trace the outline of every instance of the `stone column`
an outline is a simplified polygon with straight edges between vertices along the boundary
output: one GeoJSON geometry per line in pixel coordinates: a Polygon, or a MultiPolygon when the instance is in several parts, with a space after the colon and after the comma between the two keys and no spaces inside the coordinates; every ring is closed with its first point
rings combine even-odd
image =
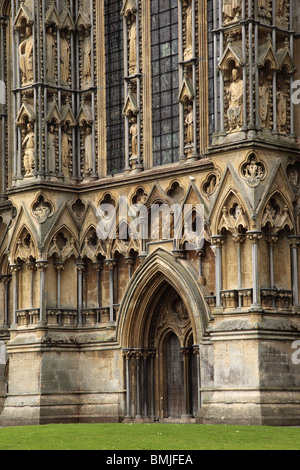
{"type": "Polygon", "coordinates": [[[78,326],[82,326],[83,322],[82,314],[83,300],[83,272],[85,267],[84,263],[76,263],[77,275],[77,298],[78,318],[78,326]]]}
{"type": "Polygon", "coordinates": [[[103,263],[100,261],[98,261],[94,263],[93,266],[97,273],[97,307],[100,308],[101,306],[101,285],[100,280],[101,276],[101,272],[103,268],[103,263]]]}
{"type": "Polygon", "coordinates": [[[131,391],[130,382],[130,359],[132,355],[132,351],[130,350],[124,350],[123,353],[123,357],[125,358],[125,362],[126,382],[126,414],[125,418],[130,419],[132,418],[131,407],[131,391]]]}
{"type": "Polygon", "coordinates": [[[45,285],[45,272],[48,266],[48,261],[40,260],[42,261],[37,261],[36,266],[38,270],[39,268],[40,274],[40,310],[39,323],[42,324],[46,324],[46,306],[45,285]]]}
{"type": "Polygon", "coordinates": [[[30,263],[27,263],[27,268],[31,273],[30,290],[30,309],[33,309],[33,301],[34,283],[34,273],[36,270],[36,266],[34,262],[30,263]]]}
{"type": "Polygon", "coordinates": [[[149,351],[144,351],[142,356],[143,360],[143,419],[148,418],[148,369],[148,365],[149,351]]]}
{"type": "Polygon", "coordinates": [[[215,250],[215,268],[216,290],[216,307],[222,307],[221,291],[222,289],[222,246],[225,240],[223,236],[214,236],[210,238],[212,238],[212,242],[215,250]]]}
{"type": "Polygon", "coordinates": [[[109,305],[110,311],[110,323],[114,323],[114,267],[116,264],[116,260],[114,259],[106,259],[106,263],[109,267],[109,285],[110,303],[110,307],[109,305]]]}
{"type": "Polygon", "coordinates": [[[201,250],[197,250],[196,254],[197,254],[199,262],[199,272],[198,270],[199,281],[202,286],[204,286],[206,282],[205,283],[205,278],[203,275],[203,258],[204,258],[206,254],[205,249],[199,249],[201,250]]]}
{"type": "Polygon", "coordinates": [[[64,263],[60,262],[56,263],[55,263],[54,267],[56,271],[57,275],[57,309],[60,309],[61,307],[61,273],[64,268],[64,263]]]}
{"type": "Polygon", "coordinates": [[[274,263],[273,248],[275,243],[277,242],[278,238],[277,234],[271,234],[266,236],[266,242],[268,243],[269,247],[269,261],[270,281],[270,288],[274,288],[275,287],[274,268],[274,263]]]}
{"type": "Polygon", "coordinates": [[[182,354],[184,359],[184,396],[185,414],[181,417],[188,419],[192,417],[191,412],[191,390],[190,369],[190,359],[191,349],[189,348],[182,348],[181,351],[182,354]]]}
{"type": "Polygon", "coordinates": [[[198,412],[201,408],[202,406],[202,402],[201,383],[201,377],[200,358],[200,346],[198,345],[194,345],[193,348],[193,354],[195,354],[197,359],[197,378],[198,390],[197,388],[198,394],[198,412]]]}
{"type": "Polygon", "coordinates": [[[9,282],[11,281],[12,277],[10,274],[5,274],[7,275],[2,275],[2,281],[4,284],[4,326],[9,326],[8,321],[8,317],[9,297],[9,282]]]}
{"type": "MultiPolygon", "coordinates": [[[[241,245],[245,240],[245,236],[241,234],[233,234],[233,241],[237,244],[237,248],[238,268],[238,288],[239,290],[242,289],[242,276],[241,257],[241,245]]],[[[242,306],[242,298],[240,294],[239,296],[239,308],[243,307],[242,306]]]]}
{"type": "Polygon", "coordinates": [[[12,274],[13,286],[13,321],[12,326],[16,327],[18,322],[17,317],[17,311],[19,307],[19,272],[21,268],[20,265],[14,264],[15,265],[10,265],[10,269],[12,274]]]}
{"type": "Polygon", "coordinates": [[[128,266],[128,272],[129,280],[131,279],[132,275],[132,266],[134,266],[135,262],[135,258],[131,257],[126,257],[125,260],[125,262],[128,266]]]}
{"type": "Polygon", "coordinates": [[[155,389],[154,370],[156,351],[152,349],[149,353],[150,367],[150,417],[153,421],[155,417],[155,389]]]}
{"type": "Polygon", "coordinates": [[[141,374],[140,361],[142,357],[142,352],[143,351],[139,350],[135,352],[136,362],[136,414],[136,419],[140,419],[142,418],[141,411],[141,374]]]}
{"type": "Polygon", "coordinates": [[[295,235],[288,237],[288,238],[291,249],[291,255],[292,275],[293,297],[293,303],[294,307],[299,307],[299,292],[298,281],[299,277],[298,270],[298,246],[300,242],[300,236],[295,235]]]}
{"type": "Polygon", "coordinates": [[[258,243],[262,236],[262,231],[247,231],[247,238],[251,241],[252,245],[252,276],[253,292],[252,307],[256,308],[261,306],[260,299],[259,284],[258,261],[258,243]]]}

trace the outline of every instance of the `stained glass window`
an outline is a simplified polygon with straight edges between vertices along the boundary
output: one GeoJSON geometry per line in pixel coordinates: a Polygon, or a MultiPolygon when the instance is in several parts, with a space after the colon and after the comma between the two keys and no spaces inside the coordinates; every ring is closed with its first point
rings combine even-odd
{"type": "Polygon", "coordinates": [[[124,118],[122,113],[124,100],[124,79],[123,38],[123,20],[120,13],[123,5],[122,0],[105,0],[105,34],[106,68],[106,101],[107,133],[107,171],[108,175],[123,172],[125,165],[125,139],[124,118]]]}
{"type": "Polygon", "coordinates": [[[179,92],[178,49],[178,0],[151,0],[151,7],[152,69],[152,99],[153,121],[153,144],[154,166],[168,164],[179,160],[179,148],[180,144],[179,135],[179,108],[177,99],[179,92]]]}

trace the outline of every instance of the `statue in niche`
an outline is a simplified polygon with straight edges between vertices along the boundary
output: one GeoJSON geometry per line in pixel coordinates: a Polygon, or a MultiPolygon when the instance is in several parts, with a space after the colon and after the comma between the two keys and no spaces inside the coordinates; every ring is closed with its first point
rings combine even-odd
{"type": "Polygon", "coordinates": [[[84,84],[90,84],[91,82],[91,38],[89,30],[85,30],[85,38],[83,44],[83,78],[84,84]]]}
{"type": "Polygon", "coordinates": [[[266,129],[268,122],[267,124],[269,105],[270,91],[268,86],[266,85],[264,77],[264,72],[262,71],[261,70],[260,75],[259,92],[260,114],[260,122],[262,127],[266,129]]]}
{"type": "Polygon", "coordinates": [[[137,38],[136,23],[136,19],[135,15],[131,14],[129,17],[130,26],[129,33],[129,71],[130,75],[135,75],[137,70],[137,38]]]}
{"type": "Polygon", "coordinates": [[[22,147],[24,148],[24,159],[25,177],[33,176],[33,172],[35,167],[35,140],[34,127],[32,123],[28,123],[27,126],[27,133],[22,143],[22,147]]]}
{"type": "Polygon", "coordinates": [[[56,171],[56,141],[55,128],[54,124],[50,123],[47,136],[47,148],[48,166],[48,170],[49,172],[54,174],[56,171]]]}
{"type": "Polygon", "coordinates": [[[61,148],[62,166],[62,170],[64,175],[68,177],[69,175],[69,159],[70,147],[71,139],[69,135],[69,127],[67,123],[66,122],[63,126],[62,130],[61,143],[61,148]]]}
{"type": "Polygon", "coordinates": [[[55,41],[53,35],[53,29],[51,26],[47,29],[46,38],[46,63],[47,75],[47,79],[52,80],[56,79],[55,78],[55,41]]]}
{"type": "Polygon", "coordinates": [[[285,0],[279,0],[279,2],[276,19],[279,26],[284,27],[282,28],[288,29],[289,25],[288,16],[288,2],[285,0]]]}
{"type": "Polygon", "coordinates": [[[281,0],[279,1],[278,16],[281,18],[285,18],[286,14],[287,1],[285,0],[281,0]]]}
{"type": "Polygon", "coordinates": [[[244,87],[243,80],[239,76],[239,71],[235,67],[232,71],[232,82],[230,86],[226,91],[226,95],[229,102],[229,105],[227,113],[229,126],[229,132],[236,131],[240,130],[240,129],[243,124],[243,95],[244,87]]]}
{"type": "Polygon", "coordinates": [[[86,172],[91,172],[93,169],[93,151],[92,140],[93,142],[92,130],[89,126],[88,128],[87,126],[86,131],[84,143],[85,155],[85,168],[86,172]]]}
{"type": "Polygon", "coordinates": [[[278,132],[281,133],[285,133],[285,127],[287,123],[287,102],[282,86],[278,86],[277,97],[277,124],[278,132]]]}
{"type": "Polygon", "coordinates": [[[25,85],[33,82],[33,43],[32,28],[28,26],[26,28],[26,37],[21,43],[19,47],[19,58],[20,68],[22,75],[22,84],[25,85]]]}
{"type": "Polygon", "coordinates": [[[205,191],[207,195],[208,196],[209,196],[214,193],[215,189],[216,189],[217,179],[216,175],[211,175],[207,184],[205,187],[205,191]]]}
{"type": "Polygon", "coordinates": [[[242,0],[223,0],[223,5],[224,23],[227,24],[225,23],[235,22],[240,20],[241,6],[241,4],[242,0]]]}
{"type": "Polygon", "coordinates": [[[296,168],[292,168],[287,172],[288,179],[293,186],[298,188],[299,186],[299,174],[296,168]]]}
{"type": "Polygon", "coordinates": [[[269,0],[258,0],[258,8],[259,16],[268,17],[270,17],[271,16],[269,12],[269,0]]]}
{"type": "Polygon", "coordinates": [[[187,127],[187,144],[189,145],[194,143],[194,133],[193,124],[194,120],[193,113],[193,107],[194,106],[190,105],[188,107],[188,112],[187,116],[185,120],[185,123],[187,127]]]}
{"type": "Polygon", "coordinates": [[[193,29],[192,25],[193,17],[192,8],[192,4],[191,0],[189,0],[186,10],[186,48],[184,54],[184,56],[185,60],[186,60],[192,57],[193,51],[193,29]]]}
{"type": "Polygon", "coordinates": [[[60,57],[61,67],[61,82],[65,83],[66,85],[68,82],[69,77],[70,59],[70,47],[64,31],[61,31],[60,37],[61,49],[60,57]]]}
{"type": "Polygon", "coordinates": [[[138,131],[137,118],[134,116],[131,121],[132,123],[131,127],[130,128],[130,132],[132,139],[132,156],[137,156],[138,154],[138,131]]]}

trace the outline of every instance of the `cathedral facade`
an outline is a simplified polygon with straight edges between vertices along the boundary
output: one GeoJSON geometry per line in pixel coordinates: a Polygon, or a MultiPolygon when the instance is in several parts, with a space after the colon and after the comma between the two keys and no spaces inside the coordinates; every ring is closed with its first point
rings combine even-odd
{"type": "Polygon", "coordinates": [[[300,425],[300,307],[299,303],[300,183],[300,85],[300,7],[295,0],[0,0],[0,426],[49,423],[142,421],[285,425],[300,425]]]}

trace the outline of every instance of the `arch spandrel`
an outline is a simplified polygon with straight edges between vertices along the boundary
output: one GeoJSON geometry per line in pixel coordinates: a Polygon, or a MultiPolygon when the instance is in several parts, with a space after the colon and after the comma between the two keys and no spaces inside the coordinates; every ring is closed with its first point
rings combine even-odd
{"type": "Polygon", "coordinates": [[[158,294],[163,295],[162,290],[170,286],[177,292],[180,293],[180,297],[185,307],[192,326],[195,343],[199,342],[204,334],[208,325],[209,319],[209,311],[200,287],[197,281],[197,275],[184,260],[176,261],[172,255],[164,250],[158,249],[148,258],[144,262],[134,274],[132,277],[120,307],[117,328],[117,337],[119,342],[123,348],[146,347],[150,346],[144,343],[150,339],[145,339],[145,332],[149,328],[149,317],[153,311],[156,298],[158,294]]]}

